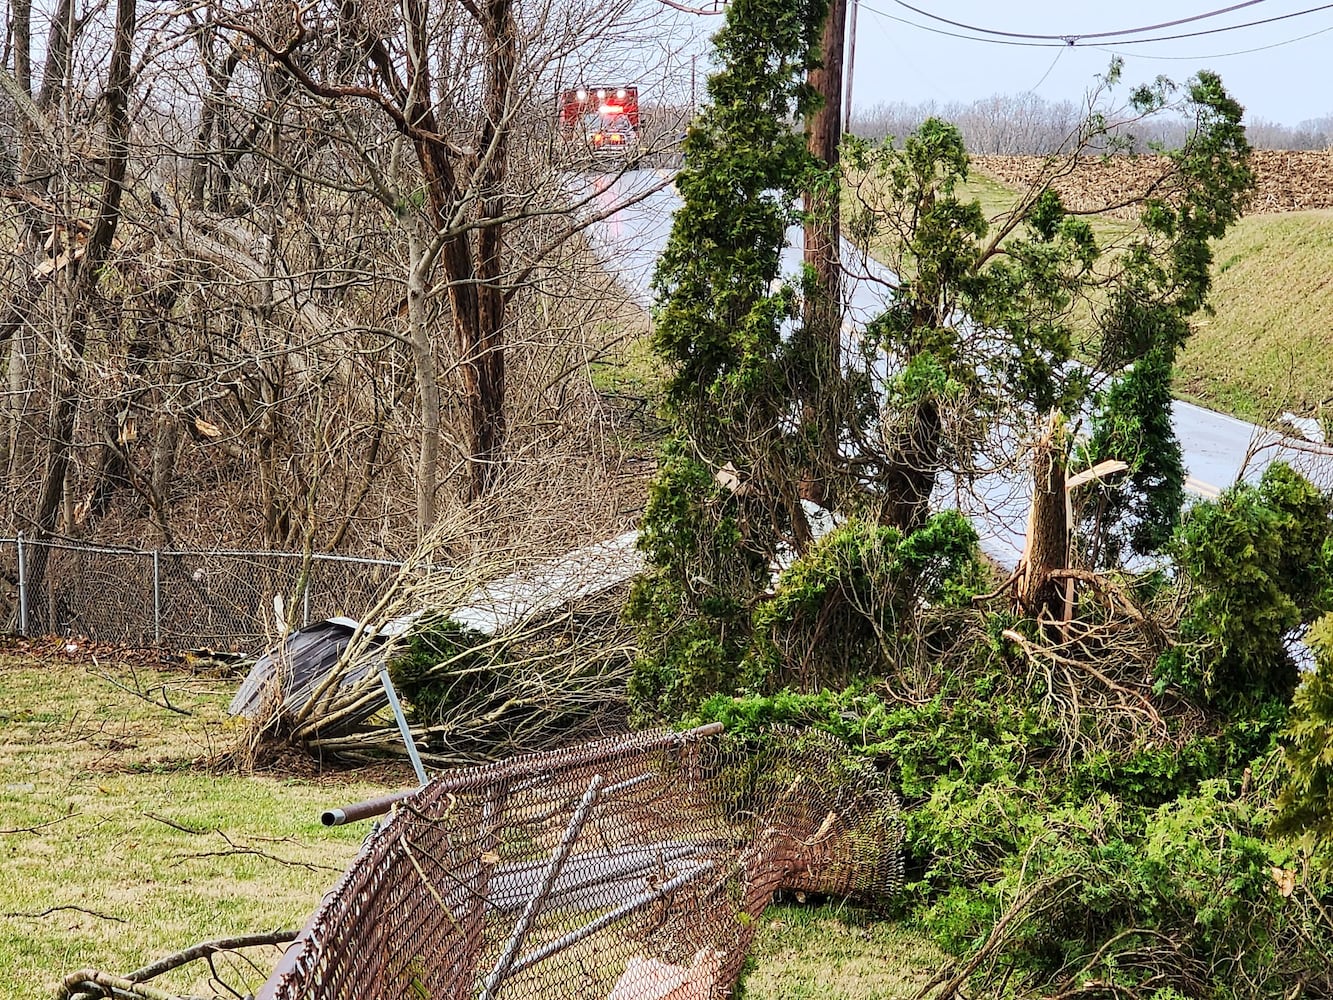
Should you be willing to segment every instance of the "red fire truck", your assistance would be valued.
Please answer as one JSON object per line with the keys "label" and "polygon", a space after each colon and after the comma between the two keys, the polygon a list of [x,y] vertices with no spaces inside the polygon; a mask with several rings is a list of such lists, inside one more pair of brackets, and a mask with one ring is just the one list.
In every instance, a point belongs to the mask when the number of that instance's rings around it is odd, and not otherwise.
{"label": "red fire truck", "polygon": [[598,157],[632,157],[637,149],[640,123],[637,87],[625,85],[596,85],[565,89],[561,95],[560,114],[560,128],[567,148],[571,154]]}

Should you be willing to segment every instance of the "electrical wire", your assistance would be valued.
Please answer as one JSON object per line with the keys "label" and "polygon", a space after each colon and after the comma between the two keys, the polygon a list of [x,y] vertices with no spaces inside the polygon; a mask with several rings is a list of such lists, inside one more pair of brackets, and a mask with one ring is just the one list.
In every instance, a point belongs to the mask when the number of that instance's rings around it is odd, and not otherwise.
{"label": "electrical wire", "polygon": [[1112,38],[1124,35],[1145,33],[1218,16],[1261,3],[1266,0],[1245,0],[1227,7],[1162,23],[1121,30],[1090,33],[1074,33],[1050,35],[1013,32],[986,28],[948,19],[921,9],[901,0],[894,0],[897,5],[929,19],[974,32],[1014,38],[1037,40],[1061,40],[1070,45],[1069,39]]}
{"label": "electrical wire", "polygon": [[1235,30],[1269,24],[1322,11],[1333,9],[1333,2],[1303,10],[1259,20],[1223,27],[1144,39],[1127,39],[1110,43],[1116,46],[1137,45],[1163,41],[1171,41],[1217,34]]}
{"label": "electrical wire", "polygon": [[[881,17],[931,33],[948,37],[983,43],[1021,47],[1076,47],[1081,38],[1094,36],[1069,35],[1065,36],[1027,36],[1014,33],[1004,33],[1011,37],[987,37],[944,30],[903,18],[878,9],[862,2],[861,7]],[[1143,39],[1126,39],[1110,43],[1117,48],[1132,45],[1140,45],[1199,37],[1268,24],[1333,9],[1333,2],[1299,11],[1225,27]],[[1058,38],[1062,41],[1025,41],[1020,38]],[[1085,48],[1101,48],[1101,46],[1081,46]],[[894,0],[901,5],[907,7],[901,0]]]}
{"label": "electrical wire", "polygon": [[1005,45],[1017,47],[1058,48],[1067,47],[1069,43],[1064,41],[1052,42],[1021,41],[1002,38],[989,38],[949,31],[917,23],[871,6],[861,0],[858,7],[883,18],[927,32],[948,37],[996,45]]}
{"label": "electrical wire", "polygon": [[1057,51],[1055,57],[1050,64],[1037,83],[1028,88],[1029,92],[1035,93],[1050,75],[1064,54],[1065,50],[1068,46],[1061,46]]}
{"label": "electrical wire", "polygon": [[[1298,42],[1333,31],[1333,26],[1325,28],[1281,41],[1251,48],[1207,55],[1189,56],[1171,56],[1134,53],[1133,58],[1166,61],[1190,61],[1194,62],[1226,58],[1269,50]],[[1095,49],[1112,55],[1117,54],[1117,50],[1107,46],[1090,46]]]}

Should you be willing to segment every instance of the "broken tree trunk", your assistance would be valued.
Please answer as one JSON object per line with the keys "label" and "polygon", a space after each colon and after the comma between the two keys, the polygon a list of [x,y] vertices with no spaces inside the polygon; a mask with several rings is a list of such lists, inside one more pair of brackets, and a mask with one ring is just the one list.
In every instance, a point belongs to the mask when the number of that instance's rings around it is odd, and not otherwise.
{"label": "broken tree trunk", "polygon": [[1025,547],[1019,562],[1016,580],[1016,598],[1019,611],[1026,615],[1064,621],[1067,614],[1064,591],[1051,579],[1051,572],[1068,567],[1069,557],[1070,513],[1066,485],[1064,418],[1053,412],[1048,419],[1046,427],[1033,452],[1033,494],[1029,514]]}

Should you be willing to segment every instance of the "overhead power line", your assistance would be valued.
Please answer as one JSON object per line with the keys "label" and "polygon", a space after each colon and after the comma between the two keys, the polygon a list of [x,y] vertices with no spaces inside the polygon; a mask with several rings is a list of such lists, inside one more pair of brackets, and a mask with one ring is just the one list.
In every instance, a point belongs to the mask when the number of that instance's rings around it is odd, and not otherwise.
{"label": "overhead power line", "polygon": [[1026,41],[1003,38],[973,35],[941,29],[926,25],[883,11],[862,1],[860,7],[880,17],[930,33],[948,37],[996,45],[1005,45],[1019,47],[1065,47],[1068,43],[1064,41]]}
{"label": "overhead power line", "polygon": [[1069,39],[1090,39],[1113,38],[1126,35],[1145,33],[1218,16],[1261,3],[1266,0],[1245,0],[1227,7],[1165,22],[1115,31],[1050,34],[1034,34],[991,29],[949,19],[914,6],[901,0],[894,0],[897,5],[924,17],[959,28],[978,33],[1013,38],[1048,41],[1057,40],[1072,44]]}
{"label": "overhead power line", "polygon": [[[1332,32],[1333,25],[1312,32],[1264,45],[1244,49],[1212,54],[1184,56],[1157,55],[1144,53],[1135,53],[1135,58],[1154,60],[1185,61],[1197,62],[1245,55],[1281,47]],[[1110,47],[1098,45],[1092,48],[1115,55],[1115,50]]]}
{"label": "overhead power line", "polygon": [[1211,35],[1274,23],[1323,11],[1333,9],[1333,2],[1303,10],[1258,20],[1222,27],[1162,36],[1146,39],[1127,39],[1114,42],[1116,46],[1147,44],[1153,42],[1178,40]]}
{"label": "overhead power line", "polygon": [[[970,30],[985,30],[995,37],[950,31],[915,22],[862,3],[866,10],[885,18],[927,32],[954,38],[990,44],[1024,47],[1076,47],[1081,40],[1099,37],[1101,33],[1060,35],[1043,35],[1001,31],[990,29],[975,29],[970,25],[950,21],[946,22]],[[1333,2],[1299,11],[1224,27],[1145,38],[1128,38],[1110,42],[1117,49],[1126,46],[1201,37],[1274,23],[1333,9]],[[1281,42],[1244,51],[1257,51],[1286,44],[1322,33],[1318,31]],[[918,9],[898,0],[893,1],[914,12]],[[1103,48],[1104,44],[1095,46],[1085,44],[1084,48]],[[1197,58],[1218,58],[1222,56],[1213,56]],[[1221,54],[1243,54],[1238,52]],[[1249,0],[1253,3],[1263,0]]]}

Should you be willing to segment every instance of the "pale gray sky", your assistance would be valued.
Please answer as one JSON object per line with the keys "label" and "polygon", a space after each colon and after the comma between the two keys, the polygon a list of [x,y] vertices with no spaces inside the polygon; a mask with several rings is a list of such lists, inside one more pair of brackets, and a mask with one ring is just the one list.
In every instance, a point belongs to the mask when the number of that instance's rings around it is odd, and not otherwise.
{"label": "pale gray sky", "polygon": [[[854,105],[862,110],[880,102],[968,102],[998,94],[1014,95],[1030,91],[1050,100],[1080,100],[1117,53],[1125,59],[1122,96],[1131,85],[1163,75],[1182,81],[1202,67],[1216,71],[1251,116],[1288,125],[1333,113],[1333,0],[1117,0],[1113,3],[1037,0],[860,0],[853,86]],[[683,13],[667,3],[698,9],[709,6],[713,0],[633,0],[634,30],[621,32],[616,43],[591,46],[564,75],[568,79],[637,82],[646,101],[688,99],[693,56],[698,96],[702,96],[710,35],[720,26],[721,18]],[[1043,42],[1017,38],[978,41],[937,33],[976,34],[907,9],[903,3],[937,17],[997,31],[1062,36],[1126,30],[1174,21],[1241,4],[1230,13],[1112,39],[1085,38],[1072,47],[1059,38]],[[1142,40],[1199,32],[1212,33],[1138,44]],[[1279,17],[1273,23],[1234,27]]]}
{"label": "pale gray sky", "polygon": [[[867,107],[881,101],[968,101],[996,94],[1017,94],[1030,90],[1049,100],[1079,99],[1108,65],[1113,53],[1125,57],[1124,82],[1130,85],[1162,74],[1181,80],[1203,67],[1218,72],[1232,94],[1247,108],[1247,115],[1291,125],[1333,112],[1333,4],[1315,0],[1261,0],[1224,15],[1122,37],[1116,41],[1085,39],[1072,47],[1059,40],[1051,48],[988,43],[934,33],[902,22],[958,34],[978,34],[910,11],[895,0],[864,0],[859,9],[853,97],[855,107]],[[912,6],[941,18],[998,31],[1059,36],[1123,30],[1177,20],[1235,5],[1243,0],[1118,0],[1114,4],[1042,0],[904,0]],[[1144,44],[1125,44],[1132,40],[1207,31],[1288,15],[1320,7],[1324,9],[1267,24]]]}

